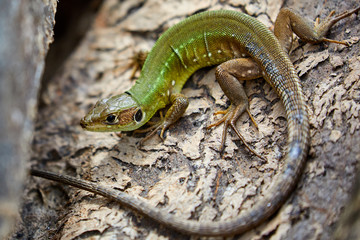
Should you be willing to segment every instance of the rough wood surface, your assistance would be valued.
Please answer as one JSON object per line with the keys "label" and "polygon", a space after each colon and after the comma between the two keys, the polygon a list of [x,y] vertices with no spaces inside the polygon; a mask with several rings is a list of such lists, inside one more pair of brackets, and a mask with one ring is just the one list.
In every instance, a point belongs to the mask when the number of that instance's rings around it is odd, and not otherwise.
{"label": "rough wood surface", "polygon": [[36,115],[37,94],[40,84],[41,75],[44,68],[44,61],[49,45],[53,39],[53,29],[57,0],[44,1],[40,0],[27,1],[9,0],[2,0],[0,6],[0,103],[0,239],[4,239],[14,226],[16,218],[19,217],[19,204],[23,189],[23,183],[26,178],[26,171],[33,128],[33,121]]}
{"label": "rough wood surface", "polygon": [[[217,110],[226,108],[228,102],[215,80],[213,69],[200,70],[188,82],[182,92],[190,98],[190,105],[183,118],[168,130],[164,142],[155,136],[140,150],[136,144],[144,135],[123,134],[121,138],[112,133],[96,133],[84,132],[79,125],[79,120],[97,99],[128,90],[134,82],[130,80],[132,70],[129,66],[132,57],[138,50],[149,50],[158,36],[170,26],[190,15],[201,10],[230,9],[246,12],[271,27],[279,10],[283,5],[294,8],[312,20],[319,16],[326,17],[332,9],[340,12],[357,6],[356,0],[332,1],[259,1],[255,4],[251,1],[190,1],[129,0],[120,2],[109,0],[104,2],[95,23],[79,47],[54,79],[44,97],[47,106],[39,114],[33,147],[32,164],[37,167],[76,176],[118,189],[138,197],[181,218],[202,221],[220,221],[235,217],[241,209],[251,208],[252,204],[265,194],[270,182],[282,166],[282,158],[286,142],[286,122],[282,105],[275,93],[262,79],[246,82],[245,86],[250,100],[251,112],[259,126],[258,132],[245,115],[239,120],[238,127],[250,144],[269,161],[265,162],[249,153],[235,136],[228,138],[224,154],[220,155],[217,150],[220,144],[222,127],[207,131],[205,127],[217,119],[212,115]],[[307,166],[295,192],[276,215],[262,225],[235,239],[330,239],[334,225],[346,203],[354,179],[356,164],[360,156],[359,145],[360,141],[359,100],[360,74],[359,43],[360,31],[359,18],[354,15],[336,25],[331,31],[330,38],[347,39],[353,44],[348,48],[333,44],[311,45],[297,44],[291,57],[301,78],[309,107],[311,130],[311,145]],[[32,178],[26,188],[24,217],[32,216],[31,237],[69,239],[113,239],[117,237],[123,239],[145,238],[152,239],[185,239],[192,238],[173,231],[101,197],[41,179]]]}

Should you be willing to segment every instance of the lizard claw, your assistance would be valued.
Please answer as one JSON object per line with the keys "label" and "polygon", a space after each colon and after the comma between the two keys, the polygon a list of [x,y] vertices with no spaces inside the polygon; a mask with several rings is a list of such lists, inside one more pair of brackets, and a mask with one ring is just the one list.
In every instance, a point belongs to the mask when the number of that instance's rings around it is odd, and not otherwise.
{"label": "lizard claw", "polygon": [[224,126],[223,130],[221,143],[219,148],[219,152],[223,152],[225,148],[225,143],[227,135],[227,130],[229,126],[234,130],[236,134],[240,139],[247,149],[259,158],[265,161],[268,161],[263,157],[261,156],[256,152],[247,144],[245,140],[236,127],[235,124],[239,116],[245,111],[247,112],[251,120],[257,129],[258,129],[258,125],[257,125],[248,108],[244,105],[234,106],[236,105],[230,105],[230,106],[227,110],[223,111],[219,111],[215,113],[215,115],[219,114],[223,114],[225,115],[214,123],[207,126],[207,129],[218,126],[224,122]]}

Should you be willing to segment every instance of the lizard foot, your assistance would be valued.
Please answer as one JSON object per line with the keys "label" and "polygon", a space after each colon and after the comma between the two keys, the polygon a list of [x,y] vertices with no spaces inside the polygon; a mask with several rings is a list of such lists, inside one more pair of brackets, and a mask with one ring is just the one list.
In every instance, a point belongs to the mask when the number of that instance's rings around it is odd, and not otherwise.
{"label": "lizard foot", "polygon": [[258,127],[248,108],[243,105],[237,105],[239,106],[231,105],[230,106],[227,110],[223,111],[219,111],[215,113],[215,115],[222,114],[224,114],[224,116],[211,125],[207,126],[207,130],[213,127],[216,127],[223,123],[224,123],[223,133],[222,136],[221,145],[219,151],[221,152],[224,150],[226,137],[227,135],[227,130],[229,126],[234,130],[236,134],[240,139],[248,150],[256,156],[261,159],[265,161],[267,160],[265,158],[261,156],[256,152],[248,145],[243,137],[236,127],[235,125],[238,118],[245,110],[247,112],[251,120],[257,129],[258,129]]}
{"label": "lizard foot", "polygon": [[[340,20],[350,16],[351,15],[360,11],[360,7],[359,7],[350,11],[346,11],[335,16],[334,17],[335,11],[331,11],[329,15],[321,22],[320,22],[319,18],[316,19],[315,24],[315,31],[316,31],[324,35],[328,32],[331,27]],[[330,39],[323,37],[321,41],[334,43],[349,46],[349,43],[345,40],[340,41],[336,40]]]}
{"label": "lizard foot", "polygon": [[160,119],[161,120],[152,122],[150,120],[148,123],[150,126],[144,129],[138,129],[134,131],[134,134],[139,133],[146,133],[151,132],[145,136],[139,143],[140,147],[144,144],[143,143],[149,139],[154,135],[161,129],[159,136],[163,142],[164,140],[164,134],[165,130],[169,127],[170,124],[166,124],[165,118],[164,117],[162,111],[159,111],[160,117]]}

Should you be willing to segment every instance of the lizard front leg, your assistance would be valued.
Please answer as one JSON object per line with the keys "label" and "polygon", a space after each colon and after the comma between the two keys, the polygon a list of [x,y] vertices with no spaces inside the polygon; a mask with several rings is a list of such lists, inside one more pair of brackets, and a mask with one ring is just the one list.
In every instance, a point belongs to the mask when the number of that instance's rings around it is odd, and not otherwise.
{"label": "lizard front leg", "polygon": [[145,131],[151,131],[147,136],[140,141],[140,145],[141,145],[151,137],[159,130],[161,129],[160,135],[159,135],[162,140],[165,138],[163,136],[165,131],[170,125],[174,123],[183,115],[187,108],[189,103],[188,98],[184,95],[180,93],[174,93],[170,95],[170,103],[171,105],[167,112],[166,111],[165,117],[162,117],[161,120],[149,128],[144,130]]}

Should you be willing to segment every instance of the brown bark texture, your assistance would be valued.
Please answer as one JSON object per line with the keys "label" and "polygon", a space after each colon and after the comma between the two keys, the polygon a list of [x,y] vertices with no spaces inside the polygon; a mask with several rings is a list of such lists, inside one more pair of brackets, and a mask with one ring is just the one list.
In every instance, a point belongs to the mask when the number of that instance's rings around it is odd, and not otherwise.
{"label": "brown bark texture", "polygon": [[[297,1],[260,0],[256,1],[217,1],[203,0],[199,1],[127,0],[123,1],[107,0],[102,5],[91,28],[79,46],[52,80],[42,97],[45,105],[38,114],[32,147],[31,166],[75,176],[126,192],[172,214],[177,217],[197,221],[223,221],[236,217],[242,209],[248,209],[267,192],[267,188],[282,167],[282,161],[286,145],[286,120],[281,102],[269,85],[262,78],[244,83],[250,102],[250,110],[260,128],[256,130],[247,116],[242,116],[236,125],[247,141],[259,153],[266,158],[266,162],[249,153],[234,134],[229,134],[223,155],[218,152],[223,127],[206,130],[207,126],[218,118],[213,112],[227,107],[229,103],[215,80],[214,69],[210,68],[201,70],[194,74],[185,86],[183,92],[190,100],[190,105],[182,118],[167,131],[165,142],[157,136],[152,137],[140,150],[137,145],[144,135],[123,133],[120,138],[113,133],[95,133],[82,131],[79,121],[93,104],[100,98],[123,92],[133,86],[131,62],[134,55],[141,50],[149,50],[161,33],[184,18],[201,10],[230,9],[244,12],[257,18],[270,28],[282,6],[294,8],[311,21],[318,17],[325,18],[333,9],[338,13],[358,7],[357,0]],[[310,45],[295,40],[291,58],[301,79],[308,106],[311,130],[310,150],[306,167],[295,191],[278,212],[262,225],[242,235],[233,237],[237,239],[331,239],[337,221],[349,198],[355,177],[356,165],[360,157],[360,124],[359,117],[360,61],[359,54],[360,21],[359,16],[354,15],[334,25],[328,37],[339,40],[348,39],[350,47],[333,44]],[[42,179],[29,177],[24,195],[24,204],[19,232],[28,238],[45,239],[197,239],[174,231],[111,201],[87,192]]]}
{"label": "brown bark texture", "polygon": [[33,129],[33,123],[36,113],[37,95],[44,66],[46,53],[53,38],[53,27],[57,1],[53,0],[44,1],[38,0],[30,1],[22,0],[3,0],[0,4],[0,115],[0,235],[1,240],[11,231],[16,221],[20,201],[23,191],[23,183],[26,178],[26,169],[28,160]]}

